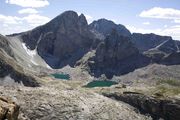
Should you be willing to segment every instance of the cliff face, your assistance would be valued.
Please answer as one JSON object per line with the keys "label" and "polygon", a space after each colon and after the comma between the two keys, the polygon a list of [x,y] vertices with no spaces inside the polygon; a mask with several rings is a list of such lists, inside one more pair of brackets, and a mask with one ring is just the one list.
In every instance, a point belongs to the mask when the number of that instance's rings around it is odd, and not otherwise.
{"label": "cliff face", "polygon": [[113,30],[111,34],[105,38],[105,40],[99,43],[96,50],[95,54],[96,55],[89,59],[88,67],[89,65],[91,73],[97,77],[102,76],[100,75],[104,74],[107,76],[105,77],[112,78],[113,76],[114,75],[119,75],[127,73],[139,67],[141,67],[148,64],[149,63],[149,59],[141,54],[140,54],[138,50],[133,44],[128,37],[120,36],[119,35],[116,30]]}

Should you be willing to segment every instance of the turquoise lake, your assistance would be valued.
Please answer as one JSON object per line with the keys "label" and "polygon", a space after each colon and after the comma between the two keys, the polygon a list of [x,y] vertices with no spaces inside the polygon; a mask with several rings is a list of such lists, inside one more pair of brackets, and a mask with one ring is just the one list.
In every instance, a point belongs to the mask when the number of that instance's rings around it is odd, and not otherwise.
{"label": "turquoise lake", "polygon": [[98,87],[109,87],[116,84],[119,84],[113,81],[93,81],[84,86],[85,87],[89,88]]}
{"label": "turquoise lake", "polygon": [[58,79],[69,80],[70,79],[70,75],[69,74],[65,74],[55,73],[53,74],[51,74],[54,78]]}

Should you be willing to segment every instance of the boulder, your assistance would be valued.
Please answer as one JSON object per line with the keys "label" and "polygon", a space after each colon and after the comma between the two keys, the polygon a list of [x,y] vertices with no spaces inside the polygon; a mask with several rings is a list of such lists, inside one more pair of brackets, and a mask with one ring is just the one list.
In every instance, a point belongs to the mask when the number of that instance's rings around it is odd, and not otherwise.
{"label": "boulder", "polygon": [[0,97],[0,120],[7,120],[5,119],[10,120],[18,120],[19,110],[20,107],[15,103],[8,99],[3,97]]}

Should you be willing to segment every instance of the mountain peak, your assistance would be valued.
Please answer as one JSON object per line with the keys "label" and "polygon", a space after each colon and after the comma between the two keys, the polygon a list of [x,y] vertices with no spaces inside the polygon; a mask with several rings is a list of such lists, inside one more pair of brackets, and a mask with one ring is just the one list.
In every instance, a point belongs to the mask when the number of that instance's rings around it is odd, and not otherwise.
{"label": "mountain peak", "polygon": [[62,26],[68,29],[69,28],[73,28],[71,27],[77,28],[77,26],[81,27],[79,26],[83,27],[88,25],[87,22],[87,21],[84,15],[82,13],[79,17],[78,14],[76,12],[69,10],[71,11],[66,11],[56,17],[48,23],[47,24],[48,28],[54,28],[52,29],[57,28],[62,27]]}
{"label": "mountain peak", "polygon": [[85,14],[81,14],[79,17],[79,21],[80,25],[84,26],[87,25],[88,25],[86,18],[84,15]]}
{"label": "mountain peak", "polygon": [[119,25],[114,23],[114,22],[103,18],[101,19],[100,19],[96,21],[95,21],[89,25],[92,30],[96,30],[97,31],[105,36],[107,36],[110,32],[111,34],[112,29],[116,29],[118,34],[124,36],[129,36],[127,37],[131,36],[131,34],[129,30],[124,26],[120,24]]}
{"label": "mountain peak", "polygon": [[[56,68],[69,64],[70,64],[72,67],[76,60],[77,60],[86,53],[84,51],[90,48],[94,38],[93,34],[89,31],[87,22],[85,17],[82,13],[79,17],[76,12],[72,11],[67,11],[56,17],[48,23],[42,26],[31,31],[27,34],[23,34],[22,36],[23,40],[30,49],[33,50],[37,48],[38,53],[51,67]],[[78,56],[74,56],[77,55],[78,53]]]}

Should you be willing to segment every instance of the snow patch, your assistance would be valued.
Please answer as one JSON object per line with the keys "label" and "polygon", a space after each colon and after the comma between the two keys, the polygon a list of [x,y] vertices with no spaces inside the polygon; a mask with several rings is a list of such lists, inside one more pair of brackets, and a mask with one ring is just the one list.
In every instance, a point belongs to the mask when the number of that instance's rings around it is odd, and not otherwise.
{"label": "snow patch", "polygon": [[53,69],[47,64],[46,67],[49,69]]}
{"label": "snow patch", "polygon": [[37,53],[35,48],[35,50],[31,50],[26,47],[25,43],[22,43],[22,45],[26,52],[29,56],[34,57]]}
{"label": "snow patch", "polygon": [[35,65],[37,66],[38,64],[32,59],[31,58],[31,62]]}
{"label": "snow patch", "polygon": [[28,49],[25,44],[26,43],[22,43],[22,47],[24,48],[26,52],[31,58],[31,60],[30,60],[34,65],[38,65],[39,64],[35,62],[34,59],[34,58],[37,54],[37,53],[36,49],[32,50]]}

